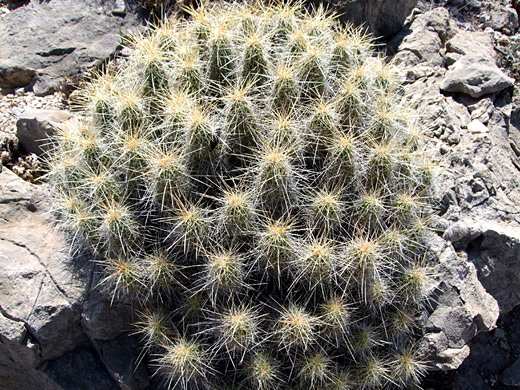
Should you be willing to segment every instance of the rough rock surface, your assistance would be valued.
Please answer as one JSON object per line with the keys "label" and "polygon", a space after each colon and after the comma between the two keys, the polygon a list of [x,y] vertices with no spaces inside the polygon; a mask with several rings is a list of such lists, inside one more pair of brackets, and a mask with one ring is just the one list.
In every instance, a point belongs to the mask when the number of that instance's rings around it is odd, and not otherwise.
{"label": "rough rock surface", "polygon": [[446,64],[451,65],[465,55],[477,55],[490,60],[496,60],[497,56],[493,46],[493,39],[490,33],[482,32],[472,32],[463,30],[456,33],[455,36],[446,42]]}
{"label": "rough rock surface", "polygon": [[421,65],[421,69],[435,67],[444,65],[444,59],[441,52],[445,42],[454,35],[448,11],[443,8],[437,8],[424,14],[417,16],[411,25],[404,28],[394,39],[390,44],[391,48],[398,45],[398,51],[394,58],[395,63],[404,68],[408,68],[412,72],[415,65]]}
{"label": "rough rock surface", "polygon": [[453,224],[444,234],[445,238],[453,243],[456,248],[465,250],[468,254],[469,258],[477,268],[479,275],[479,279],[488,292],[497,300],[501,312],[508,312],[520,303],[520,229],[510,224],[494,221],[466,219]]}
{"label": "rough rock surface", "polygon": [[32,153],[40,155],[47,151],[49,147],[49,139],[54,133],[54,127],[66,121],[71,118],[70,112],[63,110],[49,110],[27,109],[18,118],[16,125],[17,129],[16,135],[19,141],[19,146],[27,153]]}
{"label": "rough rock surface", "polygon": [[[506,340],[495,341],[493,334],[500,334],[503,321],[498,322],[499,329],[493,332],[484,332],[494,328],[498,315],[502,318],[518,311],[520,285],[519,248],[520,226],[520,105],[513,97],[513,80],[505,75],[495,64],[500,63],[494,48],[496,36],[493,32],[477,32],[453,19],[446,8],[437,8],[423,13],[418,13],[389,46],[395,53],[395,61],[399,64],[404,85],[404,95],[420,114],[418,121],[424,132],[430,159],[438,167],[436,182],[437,216],[432,223],[445,248],[441,252],[442,283],[435,301],[439,304],[426,321],[426,337],[422,347],[433,356],[438,369],[452,370],[460,366],[456,373],[431,375],[423,386],[427,389],[512,389],[517,359],[520,353],[520,344],[514,341],[518,331]],[[478,91],[470,97],[469,90],[443,91],[441,85],[456,68],[447,68],[458,60],[467,66],[460,68],[460,77],[469,76],[468,68],[482,66],[479,62],[467,60],[477,54],[493,74],[506,81],[502,86],[489,88],[490,77],[478,77],[471,87]],[[518,323],[518,313],[510,316]]]}
{"label": "rough rock surface", "polygon": [[357,25],[365,25],[376,37],[385,36],[391,36],[397,33],[402,27],[406,19],[416,5],[418,0],[336,0],[338,1],[328,0],[337,7],[338,12],[342,14],[342,19],[347,20]]}
{"label": "rough rock surface", "polygon": [[448,390],[516,390],[519,386],[518,376],[520,373],[518,359],[518,353],[520,349],[520,306],[516,306],[511,312],[501,315],[495,330],[477,335],[469,344],[471,353],[456,371],[440,372],[432,372],[423,384],[423,389]]}
{"label": "rough rock surface", "polygon": [[508,76],[497,67],[493,60],[479,55],[466,55],[454,63],[452,68],[447,72],[445,77],[440,86],[441,90],[448,92],[464,93],[469,95],[474,98],[478,98],[485,95],[501,91],[513,85],[515,80]]}
{"label": "rough rock surface", "polygon": [[425,331],[425,337],[420,343],[437,369],[450,369],[457,368],[469,354],[470,350],[467,344],[476,334],[493,329],[499,314],[497,302],[484,288],[477,277],[477,272],[474,266],[463,253],[456,253],[453,247],[441,238],[433,233],[427,239],[431,250],[440,259],[439,281],[428,318],[424,327]]}
{"label": "rough rock surface", "polygon": [[123,16],[116,16],[111,13],[115,2],[102,0],[49,0],[47,1],[31,1],[27,5],[17,8],[3,17],[0,27],[0,41],[2,45],[0,52],[0,88],[10,88],[23,87],[32,88],[37,95],[45,95],[51,93],[69,78],[77,75],[83,70],[99,65],[112,56],[121,44],[120,32],[129,33],[143,24],[137,12],[137,4],[133,2],[132,12],[128,12]]}
{"label": "rough rock surface", "polygon": [[124,304],[118,304],[110,307],[110,298],[94,289],[97,279],[88,256],[80,256],[78,251],[72,261],[68,242],[53,228],[50,218],[47,187],[27,183],[5,168],[0,174],[0,380],[1,388],[7,390],[32,389],[56,390],[121,388],[134,390],[146,388],[149,384],[148,374],[144,364],[136,368],[137,353],[137,340],[124,333],[131,329],[131,308]]}

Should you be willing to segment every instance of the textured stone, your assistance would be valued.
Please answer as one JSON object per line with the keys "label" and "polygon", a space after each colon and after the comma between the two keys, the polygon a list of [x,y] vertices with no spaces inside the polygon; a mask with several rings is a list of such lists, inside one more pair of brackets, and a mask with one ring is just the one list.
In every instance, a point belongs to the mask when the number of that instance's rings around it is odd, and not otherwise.
{"label": "textured stone", "polygon": [[18,119],[16,124],[17,128],[16,134],[19,140],[19,144],[25,152],[40,155],[48,151],[49,147],[50,138],[54,133],[54,127],[62,123],[71,118],[71,114],[63,110],[48,110],[28,109],[23,112]]}
{"label": "textured stone", "polygon": [[32,1],[27,5],[16,9],[4,16],[0,25],[0,40],[2,47],[0,54],[0,88],[32,87],[36,95],[44,95],[52,92],[68,78],[78,75],[81,71],[100,64],[114,54],[121,42],[120,32],[130,32],[142,24],[141,18],[137,13],[138,7],[136,2],[132,1],[133,5],[124,17],[112,15],[112,7],[109,2],[101,0],[54,0],[50,1]]}
{"label": "textured stone", "polygon": [[471,133],[476,134],[481,134],[485,133],[489,131],[487,127],[480,121],[477,119],[474,120],[468,124],[467,128]]}
{"label": "textured stone", "polygon": [[86,390],[96,390],[100,389],[107,390],[118,390],[122,389],[112,380],[98,359],[94,351],[89,346],[81,346],[57,359],[48,363],[41,367],[47,376],[60,386],[59,388],[65,390],[79,389]]}
{"label": "textured stone", "polygon": [[499,314],[498,304],[492,296],[484,289],[477,276],[476,268],[463,253],[457,255],[452,246],[436,235],[431,233],[426,240],[431,251],[439,258],[440,264],[437,291],[432,307],[432,311],[425,324],[425,338],[421,343],[421,347],[437,369],[456,369],[469,354],[468,342],[479,333],[493,329]]}
{"label": "textured stone", "polygon": [[476,98],[508,88],[514,84],[514,80],[503,73],[492,60],[478,55],[467,55],[458,60],[447,73],[440,86],[441,90],[448,92],[464,93]]}
{"label": "textured stone", "polygon": [[417,4],[418,0],[340,0],[335,3],[339,12],[343,14],[342,19],[350,21],[357,25],[365,25],[376,36],[391,36],[397,33],[402,27],[407,17]]}
{"label": "textured stone", "polygon": [[467,219],[454,224],[444,233],[444,238],[452,242],[457,248],[466,250],[470,259],[477,267],[479,279],[488,292],[497,300],[501,312],[507,312],[520,303],[520,227],[510,224],[486,220],[477,220]]}
{"label": "textured stone", "polygon": [[82,252],[76,250],[73,257],[70,251],[70,243],[56,230],[51,221],[49,195],[47,185],[36,186],[24,181],[5,168],[0,174],[0,380],[2,390],[38,389],[47,390],[108,389],[142,390],[149,385],[145,362],[138,368],[137,363],[139,355],[136,338],[124,335],[131,329],[131,309],[128,304],[115,302],[112,306],[110,297],[99,293],[94,287],[99,281],[93,277],[90,256],[82,256]]}
{"label": "textured stone", "polygon": [[126,7],[125,0],[115,0],[113,10],[112,8],[112,12],[114,15],[125,16],[127,12]]}
{"label": "textured stone", "polygon": [[496,52],[494,49],[494,45],[492,36],[485,32],[480,32],[460,31],[452,38],[446,42],[446,49],[448,53],[455,53],[461,56],[468,55],[479,55],[486,58],[496,60]]}
{"label": "textured stone", "polygon": [[504,7],[498,7],[495,11],[489,12],[489,14],[485,15],[484,26],[487,27],[491,27],[497,31],[503,31],[509,33],[515,30],[519,27],[519,22],[517,13],[514,8]]}
{"label": "textured stone", "polygon": [[436,8],[416,17],[409,29],[406,29],[397,36],[391,44],[392,47],[398,45],[397,53],[394,59],[396,63],[406,67],[411,67],[420,63],[432,66],[442,66],[444,61],[440,52],[443,44],[452,34],[450,24],[449,14],[447,10],[443,8]]}
{"label": "textured stone", "polygon": [[[78,326],[79,316],[75,303],[80,299],[86,286],[79,273],[76,280],[70,273],[65,274],[69,258],[69,246],[43,217],[41,213],[49,210],[45,207],[46,193],[23,181],[7,169],[0,174],[0,190],[2,197],[0,212],[4,219],[0,225],[0,251],[2,259],[0,263],[0,307],[11,318],[23,322],[40,347],[43,360],[52,359],[87,341]],[[48,271],[49,267],[54,267],[55,275]]]}

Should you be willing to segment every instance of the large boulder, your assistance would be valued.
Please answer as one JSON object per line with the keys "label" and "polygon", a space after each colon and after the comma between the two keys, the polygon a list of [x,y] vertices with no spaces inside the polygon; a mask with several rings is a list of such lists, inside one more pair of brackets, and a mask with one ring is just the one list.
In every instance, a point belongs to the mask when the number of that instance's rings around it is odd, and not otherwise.
{"label": "large boulder", "polygon": [[51,0],[47,1],[32,1],[27,5],[17,8],[3,17],[0,27],[0,41],[2,45],[0,52],[0,88],[31,87],[37,95],[45,95],[53,92],[68,78],[74,77],[84,70],[101,64],[112,56],[120,46],[123,38],[120,33],[129,33],[140,27],[143,22],[138,12],[139,8],[135,1],[128,2],[131,6],[124,16],[113,14],[114,1],[94,0]]}

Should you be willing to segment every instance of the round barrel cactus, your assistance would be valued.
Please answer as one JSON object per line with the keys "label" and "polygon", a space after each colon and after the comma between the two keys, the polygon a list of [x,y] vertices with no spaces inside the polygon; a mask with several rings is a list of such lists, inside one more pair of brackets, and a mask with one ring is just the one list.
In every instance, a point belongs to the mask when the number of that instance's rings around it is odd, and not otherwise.
{"label": "round barrel cactus", "polygon": [[434,268],[422,240],[427,224],[431,170],[418,151],[420,138],[407,109],[400,104],[400,90],[393,67],[375,52],[370,38],[357,28],[339,25],[322,7],[306,11],[301,4],[225,3],[188,8],[186,20],[172,19],[128,40],[128,58],[97,76],[80,91],[77,117],[58,130],[49,174],[56,200],[56,213],[64,228],[73,233],[74,241],[91,247],[103,272],[103,284],[118,298],[133,299],[141,319],[135,324],[152,364],[162,376],[167,389],[357,389],[402,388],[418,383],[427,366],[415,347],[421,336],[420,317],[428,295]]}

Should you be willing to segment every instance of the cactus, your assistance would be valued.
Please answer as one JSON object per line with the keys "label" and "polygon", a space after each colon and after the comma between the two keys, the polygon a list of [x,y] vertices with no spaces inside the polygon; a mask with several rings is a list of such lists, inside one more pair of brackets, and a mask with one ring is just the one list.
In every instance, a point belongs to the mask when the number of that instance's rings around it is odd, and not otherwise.
{"label": "cactus", "polygon": [[56,137],[49,176],[56,202],[56,213],[64,229],[73,232],[74,242],[92,248],[104,273],[103,284],[115,297],[133,299],[141,319],[135,324],[146,350],[168,389],[238,388],[243,389],[360,389],[401,388],[418,383],[428,366],[415,347],[421,336],[419,316],[430,292],[436,263],[426,253],[423,236],[427,227],[432,170],[418,152],[419,137],[410,114],[400,103],[400,89],[393,67],[374,52],[371,38],[352,26],[341,27],[322,7],[307,12],[298,2],[278,5],[227,3],[187,8],[188,20],[172,19],[128,40],[130,53],[123,66],[110,67],[81,90],[77,118],[61,128]]}

